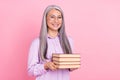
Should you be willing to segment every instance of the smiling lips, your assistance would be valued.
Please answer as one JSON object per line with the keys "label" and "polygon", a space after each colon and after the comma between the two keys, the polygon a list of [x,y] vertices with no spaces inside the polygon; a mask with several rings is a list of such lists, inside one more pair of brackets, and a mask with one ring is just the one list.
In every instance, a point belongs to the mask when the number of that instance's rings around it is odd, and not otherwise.
{"label": "smiling lips", "polygon": [[59,27],[59,24],[52,24],[54,28],[55,26],[55,28]]}

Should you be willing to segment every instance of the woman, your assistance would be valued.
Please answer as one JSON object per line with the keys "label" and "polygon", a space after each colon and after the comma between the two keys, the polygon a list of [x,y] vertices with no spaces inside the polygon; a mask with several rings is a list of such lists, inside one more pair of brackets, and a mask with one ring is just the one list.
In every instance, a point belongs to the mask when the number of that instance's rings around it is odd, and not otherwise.
{"label": "woman", "polygon": [[59,7],[55,5],[49,5],[45,10],[43,16],[42,24],[41,26],[40,37],[34,40],[31,45],[29,53],[28,62],[28,72],[32,75],[36,76],[36,80],[65,80],[69,80],[69,71],[74,70],[72,69],[57,69],[55,64],[52,61],[52,53],[59,53],[63,54],[64,53],[68,53],[68,54],[72,53],[72,42],[71,38],[67,37],[65,30],[65,28],[64,17],[63,12],[60,7]]}

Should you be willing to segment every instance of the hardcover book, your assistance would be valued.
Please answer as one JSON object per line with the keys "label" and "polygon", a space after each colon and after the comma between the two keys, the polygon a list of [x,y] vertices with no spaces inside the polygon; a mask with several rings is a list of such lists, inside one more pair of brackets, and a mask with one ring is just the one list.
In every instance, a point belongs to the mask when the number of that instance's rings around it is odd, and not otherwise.
{"label": "hardcover book", "polygon": [[68,62],[64,61],[56,62],[58,61],[53,61],[54,63],[58,65],[67,64],[74,64],[72,65],[76,64],[74,65],[79,64],[80,64],[80,61],[72,61],[69,62],[67,61]]}
{"label": "hardcover book", "polygon": [[78,58],[76,57],[80,58],[80,55],[78,54],[54,54],[51,56],[56,57],[71,57],[74,58],[72,57]]}
{"label": "hardcover book", "polygon": [[70,68],[79,68],[81,66],[79,65],[57,65],[56,64],[57,68],[61,69]]}
{"label": "hardcover book", "polygon": [[61,69],[70,68],[79,68],[80,66],[80,55],[78,54],[53,54],[52,57],[53,62],[56,64],[57,68]]}
{"label": "hardcover book", "polygon": [[74,58],[70,57],[72,58],[62,57],[58,58],[60,57],[53,57],[52,60],[55,61],[59,62],[62,61],[69,61],[67,62],[74,61],[78,61],[76,62],[80,61],[80,58]]}

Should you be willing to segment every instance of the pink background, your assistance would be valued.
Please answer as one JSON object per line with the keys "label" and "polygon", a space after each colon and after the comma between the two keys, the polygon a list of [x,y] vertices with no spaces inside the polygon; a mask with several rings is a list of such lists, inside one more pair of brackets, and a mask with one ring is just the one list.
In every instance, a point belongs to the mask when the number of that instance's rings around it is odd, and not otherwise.
{"label": "pink background", "polygon": [[34,80],[34,77],[28,76],[27,71],[27,60],[29,47],[31,43],[34,38],[38,37],[40,29],[41,22],[42,16],[43,11],[47,5],[52,4],[60,5],[64,12],[65,16],[66,28],[67,34],[71,36],[73,38],[74,42],[74,52],[82,54],[81,55],[81,68],[73,72],[71,72],[71,80],[120,80],[120,0],[0,0],[0,80]]}

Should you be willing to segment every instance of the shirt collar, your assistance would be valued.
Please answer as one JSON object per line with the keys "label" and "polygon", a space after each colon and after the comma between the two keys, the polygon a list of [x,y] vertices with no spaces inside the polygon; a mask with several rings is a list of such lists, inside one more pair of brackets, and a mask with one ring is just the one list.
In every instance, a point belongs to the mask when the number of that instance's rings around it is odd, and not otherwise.
{"label": "shirt collar", "polygon": [[55,39],[55,38],[60,36],[59,32],[58,35],[56,37],[52,37],[48,34],[47,33],[47,38],[51,39]]}

